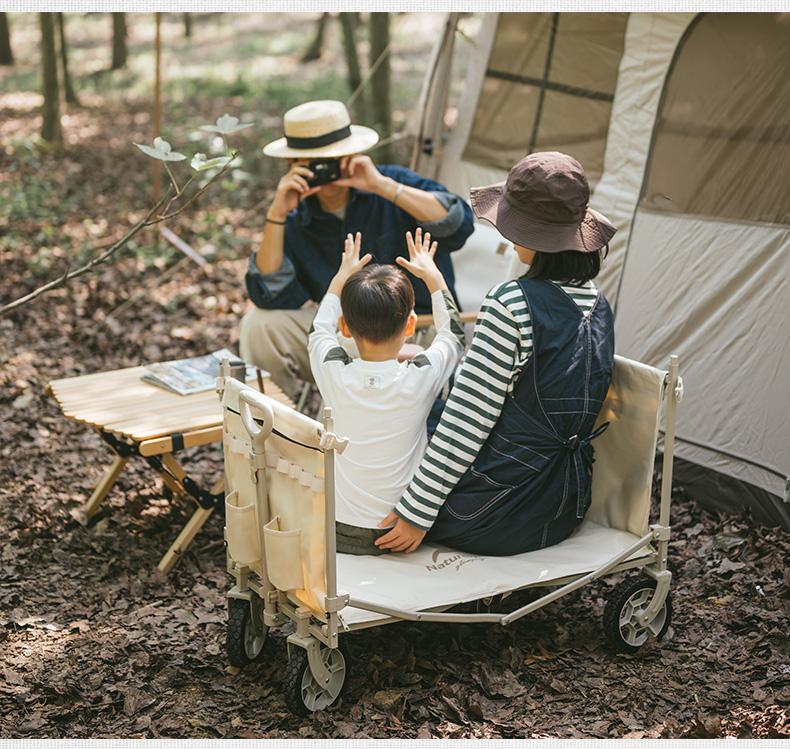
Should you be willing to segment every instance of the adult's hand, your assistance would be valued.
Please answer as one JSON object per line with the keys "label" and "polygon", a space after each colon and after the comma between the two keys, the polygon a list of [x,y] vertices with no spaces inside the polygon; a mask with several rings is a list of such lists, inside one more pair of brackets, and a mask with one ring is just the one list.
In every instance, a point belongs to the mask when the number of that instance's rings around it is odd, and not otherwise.
{"label": "adult's hand", "polygon": [[[389,198],[397,186],[394,181],[383,176],[378,170],[369,156],[362,154],[351,155],[341,158],[341,173],[348,175],[335,181],[334,185],[352,187],[358,190],[375,193]],[[386,194],[388,186],[390,195]]]}
{"label": "adult's hand", "polygon": [[427,532],[416,528],[397,516],[393,511],[377,526],[381,528],[386,528],[394,522],[395,526],[388,533],[376,540],[376,545],[383,549],[388,549],[394,552],[404,551],[408,553],[418,548]]}
{"label": "adult's hand", "polygon": [[300,201],[319,191],[319,187],[310,187],[306,180],[314,175],[308,167],[303,165],[292,164],[288,172],[279,180],[274,199],[267,215],[268,218],[279,221],[284,221],[288,213],[297,207]]}
{"label": "adult's hand", "polygon": [[391,178],[382,175],[367,155],[359,154],[353,156],[345,157],[341,160],[341,171],[348,176],[335,181],[335,185],[352,187],[358,190],[370,192],[392,202],[415,218],[418,222],[432,222],[439,221],[447,215],[447,210],[433,193],[402,184]]}
{"label": "adult's hand", "polygon": [[262,273],[266,274],[278,271],[282,266],[284,254],[285,221],[288,213],[299,205],[299,201],[317,192],[319,187],[309,187],[306,180],[313,175],[310,169],[304,165],[292,164],[289,170],[279,181],[272,204],[267,213],[260,245],[255,257],[256,266]]}

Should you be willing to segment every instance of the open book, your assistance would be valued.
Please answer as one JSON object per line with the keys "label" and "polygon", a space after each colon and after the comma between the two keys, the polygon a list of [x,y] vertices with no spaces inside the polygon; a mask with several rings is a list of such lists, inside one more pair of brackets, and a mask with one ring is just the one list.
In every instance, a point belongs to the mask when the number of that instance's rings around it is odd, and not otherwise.
{"label": "open book", "polygon": [[[219,367],[223,358],[227,358],[232,365],[240,366],[244,363],[235,355],[227,349],[221,349],[206,355],[145,365],[145,372],[142,376],[143,380],[176,393],[184,395],[210,390],[216,386],[216,381],[219,374]],[[252,365],[246,364],[246,370],[245,381],[256,377],[256,368]],[[261,371],[261,377],[269,377],[269,372]]]}

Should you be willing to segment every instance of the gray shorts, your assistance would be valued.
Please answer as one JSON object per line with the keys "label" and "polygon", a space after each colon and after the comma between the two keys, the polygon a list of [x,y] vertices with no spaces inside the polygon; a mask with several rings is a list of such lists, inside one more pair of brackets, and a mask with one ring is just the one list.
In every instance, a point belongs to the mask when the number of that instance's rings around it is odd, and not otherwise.
{"label": "gray shorts", "polygon": [[374,541],[387,533],[392,529],[366,528],[358,527],[336,521],[336,547],[338,552],[356,555],[382,555],[390,552],[386,549],[382,549],[375,545]]}

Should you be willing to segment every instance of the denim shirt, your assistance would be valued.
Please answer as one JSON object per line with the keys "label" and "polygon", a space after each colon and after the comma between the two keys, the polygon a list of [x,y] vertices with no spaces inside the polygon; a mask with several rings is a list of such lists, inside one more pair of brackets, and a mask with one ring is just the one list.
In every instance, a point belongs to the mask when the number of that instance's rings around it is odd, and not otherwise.
{"label": "denim shirt", "polygon": [[[439,242],[435,262],[445,278],[453,295],[454,276],[450,253],[461,248],[473,230],[473,214],[468,204],[438,183],[399,166],[380,166],[380,173],[400,183],[433,193],[449,213],[438,221],[421,223],[387,199],[371,193],[352,189],[344,220],[322,210],[316,196],[310,196],[286,217],[283,264],[278,271],[264,274],[255,265],[256,252],[251,256],[245,280],[249,296],[258,307],[269,309],[297,309],[308,300],[320,301],[339,267],[346,234],[362,232],[361,254],[372,253],[372,263],[394,264],[397,256],[409,257],[405,234],[420,226]],[[419,314],[432,312],[430,296],[425,283],[408,273],[415,289],[415,310]]]}

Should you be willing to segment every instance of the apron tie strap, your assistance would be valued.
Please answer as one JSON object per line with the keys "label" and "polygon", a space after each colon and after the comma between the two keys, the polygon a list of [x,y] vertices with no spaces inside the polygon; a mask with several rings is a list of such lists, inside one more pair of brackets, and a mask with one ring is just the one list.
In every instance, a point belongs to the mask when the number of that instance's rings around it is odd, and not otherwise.
{"label": "apron tie strap", "polygon": [[[578,476],[585,468],[591,471],[593,460],[591,452],[582,449],[588,446],[591,441],[601,435],[608,427],[611,422],[605,422],[584,439],[580,439],[577,434],[565,441],[563,447],[567,449],[573,453],[573,457],[574,465]],[[586,510],[586,506],[587,496],[580,493],[577,500],[577,519],[583,518]]]}

